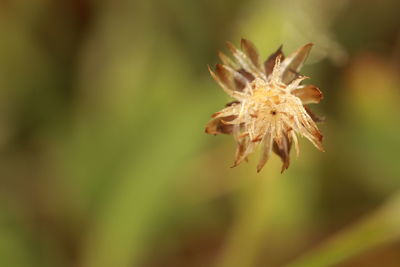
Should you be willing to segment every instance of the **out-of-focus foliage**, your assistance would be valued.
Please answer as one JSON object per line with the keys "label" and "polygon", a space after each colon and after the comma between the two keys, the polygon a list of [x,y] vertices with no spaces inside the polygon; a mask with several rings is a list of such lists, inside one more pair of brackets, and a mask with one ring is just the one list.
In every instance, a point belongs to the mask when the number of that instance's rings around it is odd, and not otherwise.
{"label": "out-of-focus foliage", "polygon": [[[371,1],[343,0],[338,1],[218,0],[189,1],[181,0],[106,0],[100,1],[78,0],[47,1],[3,0],[0,6],[0,267],[42,267],[67,266],[92,267],[125,266],[162,267],[214,266],[218,267],[277,266],[400,266],[399,198],[400,194],[399,136],[400,96],[400,21],[398,17],[400,2],[396,0]],[[316,109],[328,119],[320,126],[325,136],[325,153],[316,152],[308,142],[303,142],[301,156],[293,161],[289,170],[281,176],[279,159],[274,156],[260,174],[255,173],[256,155],[247,164],[231,169],[235,146],[231,138],[204,135],[204,127],[211,113],[220,108],[227,100],[225,95],[209,76],[206,65],[217,63],[217,49],[224,49],[224,41],[237,42],[244,36],[256,44],[262,57],[266,57],[282,43],[286,53],[307,42],[316,44],[303,71],[325,93],[325,99]]]}

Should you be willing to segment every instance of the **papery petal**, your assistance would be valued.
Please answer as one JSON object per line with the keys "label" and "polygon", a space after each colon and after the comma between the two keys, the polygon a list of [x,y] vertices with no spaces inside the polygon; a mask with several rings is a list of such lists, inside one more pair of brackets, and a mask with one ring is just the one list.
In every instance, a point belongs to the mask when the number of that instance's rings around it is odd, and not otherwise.
{"label": "papery petal", "polygon": [[306,76],[299,76],[291,82],[286,88],[286,90],[291,91],[291,92],[297,89],[298,87],[299,89],[299,85],[303,80],[308,79],[310,78]]}
{"label": "papery petal", "polygon": [[209,122],[206,126],[205,131],[207,134],[211,134],[215,135],[220,134],[232,134],[233,132],[233,125],[228,125],[222,122],[225,121],[230,121],[235,119],[237,117],[234,115],[230,115],[232,116],[223,117],[214,119]]}
{"label": "papery petal", "polygon": [[281,81],[281,77],[283,69],[281,65],[281,55],[278,55],[275,59],[275,63],[271,74],[270,74],[268,78],[269,82],[276,83],[280,83]]}
{"label": "papery petal", "polygon": [[256,78],[253,75],[242,68],[243,69],[239,69],[237,72],[241,74],[242,76],[246,78],[248,82],[250,82],[254,80]]}
{"label": "papery petal", "polygon": [[240,101],[234,100],[236,101],[232,101],[226,104],[225,107],[229,107],[233,105],[240,104]]}
{"label": "papery petal", "polygon": [[231,167],[235,167],[239,165],[242,161],[246,159],[249,154],[252,153],[255,147],[255,143],[248,141],[250,140],[246,137],[245,137],[242,142],[238,144],[238,148],[239,150],[237,154],[236,155],[234,165]]}
{"label": "papery petal", "polygon": [[272,148],[272,144],[273,140],[271,134],[272,133],[267,133],[264,138],[263,143],[264,147],[262,149],[261,154],[262,152],[261,157],[257,166],[257,172],[260,172],[267,162],[270,156]]}
{"label": "papery petal", "polygon": [[325,151],[322,145],[322,142],[323,136],[314,123],[313,121],[313,123],[314,125],[306,127],[307,129],[308,130],[302,133],[304,137],[305,137],[318,149],[323,152]]}
{"label": "papery petal", "polygon": [[291,141],[286,134],[283,134],[283,137],[280,139],[274,140],[273,146],[273,150],[281,159],[283,163],[281,171],[282,174],[283,172],[283,171],[289,167],[290,161],[290,155],[291,145],[292,145]]}
{"label": "papery petal", "polygon": [[260,66],[259,59],[259,54],[256,48],[252,42],[243,38],[241,40],[241,48],[254,65],[254,66],[258,67]]}
{"label": "papery petal", "polygon": [[319,123],[317,122],[321,122],[325,121],[325,118],[316,114],[307,106],[303,106],[307,113],[312,119],[313,121]]}
{"label": "papery petal", "polygon": [[301,99],[303,105],[308,104],[314,103],[318,103],[323,99],[323,95],[319,88],[313,85],[303,85],[292,91],[292,94],[296,96]]}
{"label": "papery petal", "polygon": [[294,144],[296,153],[296,157],[298,157],[300,152],[300,151],[297,135],[295,131],[291,130],[290,133],[290,137]]}
{"label": "papery petal", "polygon": [[312,43],[308,43],[294,52],[282,62],[283,73],[282,74],[282,81],[286,84],[288,84],[294,80],[297,76],[313,45]]}
{"label": "papery petal", "polygon": [[222,64],[216,64],[215,68],[215,72],[219,79],[225,86],[231,90],[235,90],[235,86],[233,82],[232,75],[232,73],[227,70]]}
{"label": "papery petal", "polygon": [[234,80],[235,86],[237,91],[243,91],[246,86],[248,82],[250,82],[254,80],[254,76],[250,73],[246,71],[242,68],[237,71],[239,73],[244,77],[245,77],[246,80],[244,81],[241,79],[239,79],[235,78]]}
{"label": "papery petal", "polygon": [[218,51],[218,55],[221,60],[225,65],[229,66],[234,69],[238,69],[239,67],[239,65],[237,63],[230,59],[230,58],[220,51]]}
{"label": "papery petal", "polygon": [[229,106],[227,106],[223,109],[217,112],[212,115],[212,118],[217,118],[226,117],[231,115],[235,115],[239,113],[240,109],[240,105],[234,103],[241,103],[237,101],[233,101]]}
{"label": "papery petal", "polygon": [[275,65],[276,59],[279,55],[282,61],[283,60],[285,59],[284,55],[282,51],[282,44],[277,50],[276,52],[269,56],[269,57],[264,63],[265,72],[267,76],[271,75]]}
{"label": "papery petal", "polygon": [[216,70],[217,72],[219,68],[223,70],[219,70],[224,73],[228,79],[226,82],[229,83],[230,88],[233,90],[239,91],[243,91],[243,90],[249,81],[249,77],[252,77],[252,75],[243,70],[243,71],[240,70],[238,71],[226,65],[217,64],[216,66]]}
{"label": "papery petal", "polygon": [[224,84],[220,79],[212,70],[208,65],[208,69],[211,75],[216,82],[217,80],[217,82],[228,95],[239,100],[245,99],[246,95],[240,92],[236,91],[233,90]]}
{"label": "papery petal", "polygon": [[239,138],[237,141],[237,146],[235,156],[235,161],[233,166],[231,167],[236,167],[245,157],[245,153],[249,143],[249,141],[247,137],[242,137],[244,138]]}
{"label": "papery petal", "polygon": [[265,74],[261,72],[259,68],[256,67],[253,63],[247,56],[245,53],[235,47],[232,43],[228,42],[227,41],[227,45],[229,49],[230,50],[237,61],[241,66],[244,70],[250,73],[254,76],[256,77],[260,77],[264,78]]}

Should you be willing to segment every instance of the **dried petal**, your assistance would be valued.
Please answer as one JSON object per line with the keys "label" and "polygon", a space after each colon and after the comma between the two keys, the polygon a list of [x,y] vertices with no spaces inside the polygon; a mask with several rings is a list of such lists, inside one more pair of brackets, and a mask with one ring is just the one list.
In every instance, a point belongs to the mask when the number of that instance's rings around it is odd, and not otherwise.
{"label": "dried petal", "polygon": [[240,143],[240,149],[239,153],[237,153],[234,164],[232,167],[235,167],[239,165],[242,161],[246,159],[249,154],[252,153],[255,147],[255,143],[251,142],[250,142],[248,138],[244,138],[242,143]]}
{"label": "dried petal", "polygon": [[235,161],[233,166],[231,166],[232,168],[237,166],[238,164],[239,166],[238,160],[244,158],[245,160],[245,156],[244,155],[246,151],[246,149],[248,145],[248,138],[242,138],[242,139],[237,141],[237,146],[235,156]]}
{"label": "dried petal", "polygon": [[233,105],[240,104],[240,101],[234,100],[236,101],[232,101],[226,104],[225,106],[228,107]]}
{"label": "dried petal", "polygon": [[283,172],[283,171],[289,167],[290,162],[290,158],[291,142],[287,136],[285,133],[281,139],[274,140],[276,141],[273,144],[273,150],[281,159],[283,163],[281,171],[282,174]]}
{"label": "dried petal", "polygon": [[255,77],[263,77],[264,75],[264,73],[252,63],[252,62],[247,56],[245,53],[237,49],[232,43],[228,42],[227,41],[227,45],[229,49],[230,50],[237,61],[242,67],[245,70],[250,73]]}
{"label": "dried petal", "polygon": [[230,59],[230,58],[220,51],[218,51],[218,55],[221,60],[224,64],[233,68],[234,69],[238,69],[239,67],[239,65]]}
{"label": "dried petal", "polygon": [[310,78],[306,76],[298,76],[297,78],[293,80],[289,85],[288,83],[287,90],[288,90],[292,92],[293,91],[297,88],[299,88],[299,85],[303,80],[308,79]]}
{"label": "dried petal", "polygon": [[216,74],[221,82],[224,83],[225,86],[231,90],[235,90],[235,87],[232,81],[232,76],[230,72],[225,68],[224,68],[222,64],[216,64],[215,71]]}
{"label": "dried petal", "polygon": [[276,52],[271,55],[270,56],[265,62],[264,64],[265,72],[267,76],[271,75],[272,72],[274,68],[276,60],[276,59],[279,55],[282,61],[285,58],[283,53],[282,50],[282,45],[281,45]]}
{"label": "dried petal", "polygon": [[267,162],[270,156],[272,148],[272,141],[273,143],[272,135],[269,133],[267,133],[264,138],[264,148],[263,146],[261,153],[262,151],[261,157],[257,166],[257,172],[260,172]]}
{"label": "dried petal", "polygon": [[[231,90],[242,91],[244,87],[245,87],[249,80],[248,81],[249,74],[250,76],[252,75],[244,71],[237,71],[230,67],[230,66],[218,64],[216,65],[220,65],[220,69],[221,67],[228,76],[229,78],[228,82],[231,87],[233,89]],[[238,86],[238,84],[243,85],[243,88]]]}
{"label": "dried petal", "polygon": [[258,67],[260,66],[259,61],[259,55],[253,43],[248,40],[244,39],[242,39],[241,42],[241,48],[243,51],[248,57],[256,67]]}
{"label": "dried petal", "polygon": [[303,105],[308,104],[314,103],[318,103],[323,99],[323,95],[322,93],[316,86],[312,85],[303,85],[292,91],[292,94],[300,98],[303,104]]}
{"label": "dried petal", "polygon": [[244,76],[247,80],[249,82],[253,81],[256,78],[253,75],[242,68],[243,69],[239,69],[237,72]]}
{"label": "dried petal", "polygon": [[287,84],[293,81],[296,77],[308,55],[313,45],[312,43],[309,43],[300,48],[293,53],[282,62],[282,67],[284,70],[282,76],[282,81],[286,84]]}
{"label": "dried petal", "polygon": [[206,126],[205,132],[209,134],[217,135],[218,134],[232,134],[234,125],[228,125],[225,123],[222,122],[225,121],[230,121],[235,119],[236,117],[235,115],[231,115],[226,117],[218,118],[211,120]]}
{"label": "dried petal", "polygon": [[239,92],[235,91],[234,91],[223,83],[216,74],[212,71],[210,67],[208,67],[208,69],[211,75],[223,89],[228,95],[232,97],[241,100],[239,99],[244,99],[245,95]]}
{"label": "dried petal", "polygon": [[212,118],[218,118],[225,117],[238,113],[238,112],[240,109],[240,105],[238,105],[233,103],[223,109],[217,112],[212,115]]}
{"label": "dried petal", "polygon": [[318,115],[313,112],[308,106],[304,106],[304,108],[309,116],[311,117],[314,122],[321,122],[325,121],[325,118]]}

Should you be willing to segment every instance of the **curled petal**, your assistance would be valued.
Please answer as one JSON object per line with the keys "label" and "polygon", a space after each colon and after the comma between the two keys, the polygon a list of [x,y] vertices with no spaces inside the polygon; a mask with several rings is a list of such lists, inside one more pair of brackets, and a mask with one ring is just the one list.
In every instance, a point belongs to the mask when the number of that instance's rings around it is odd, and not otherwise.
{"label": "curled petal", "polygon": [[303,65],[303,64],[307,57],[313,45],[312,43],[308,43],[294,52],[282,62],[283,73],[282,76],[282,81],[286,84],[290,83],[291,82],[296,78],[297,74]]}
{"label": "curled petal", "polygon": [[301,99],[303,105],[308,104],[314,103],[318,103],[323,99],[323,95],[322,93],[316,86],[312,85],[303,85],[305,86],[301,86],[291,92],[291,93]]}

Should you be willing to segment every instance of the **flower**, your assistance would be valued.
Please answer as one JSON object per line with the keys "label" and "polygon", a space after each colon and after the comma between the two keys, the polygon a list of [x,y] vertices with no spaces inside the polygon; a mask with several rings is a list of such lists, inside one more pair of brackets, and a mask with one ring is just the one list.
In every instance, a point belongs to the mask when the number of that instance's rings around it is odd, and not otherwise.
{"label": "flower", "polygon": [[211,75],[228,95],[235,100],[227,104],[225,108],[213,114],[212,119],[206,126],[205,132],[209,134],[231,134],[237,142],[237,148],[233,167],[239,165],[258,145],[262,146],[262,153],[257,168],[257,173],[264,167],[272,151],[280,157],[283,163],[281,173],[289,167],[291,146],[294,142],[297,155],[299,154],[298,135],[306,138],[317,148],[323,152],[322,141],[323,137],[316,124],[320,119],[305,105],[313,103],[319,103],[323,96],[320,90],[315,85],[301,85],[302,81],[308,78],[300,75],[299,71],[308,55],[312,45],[311,43],[305,45],[286,58],[282,51],[282,46],[262,64],[255,46],[249,40],[241,39],[241,51],[230,43],[226,44],[236,60],[234,61],[220,52],[219,56],[223,64],[217,64],[214,71],[209,67]]}

